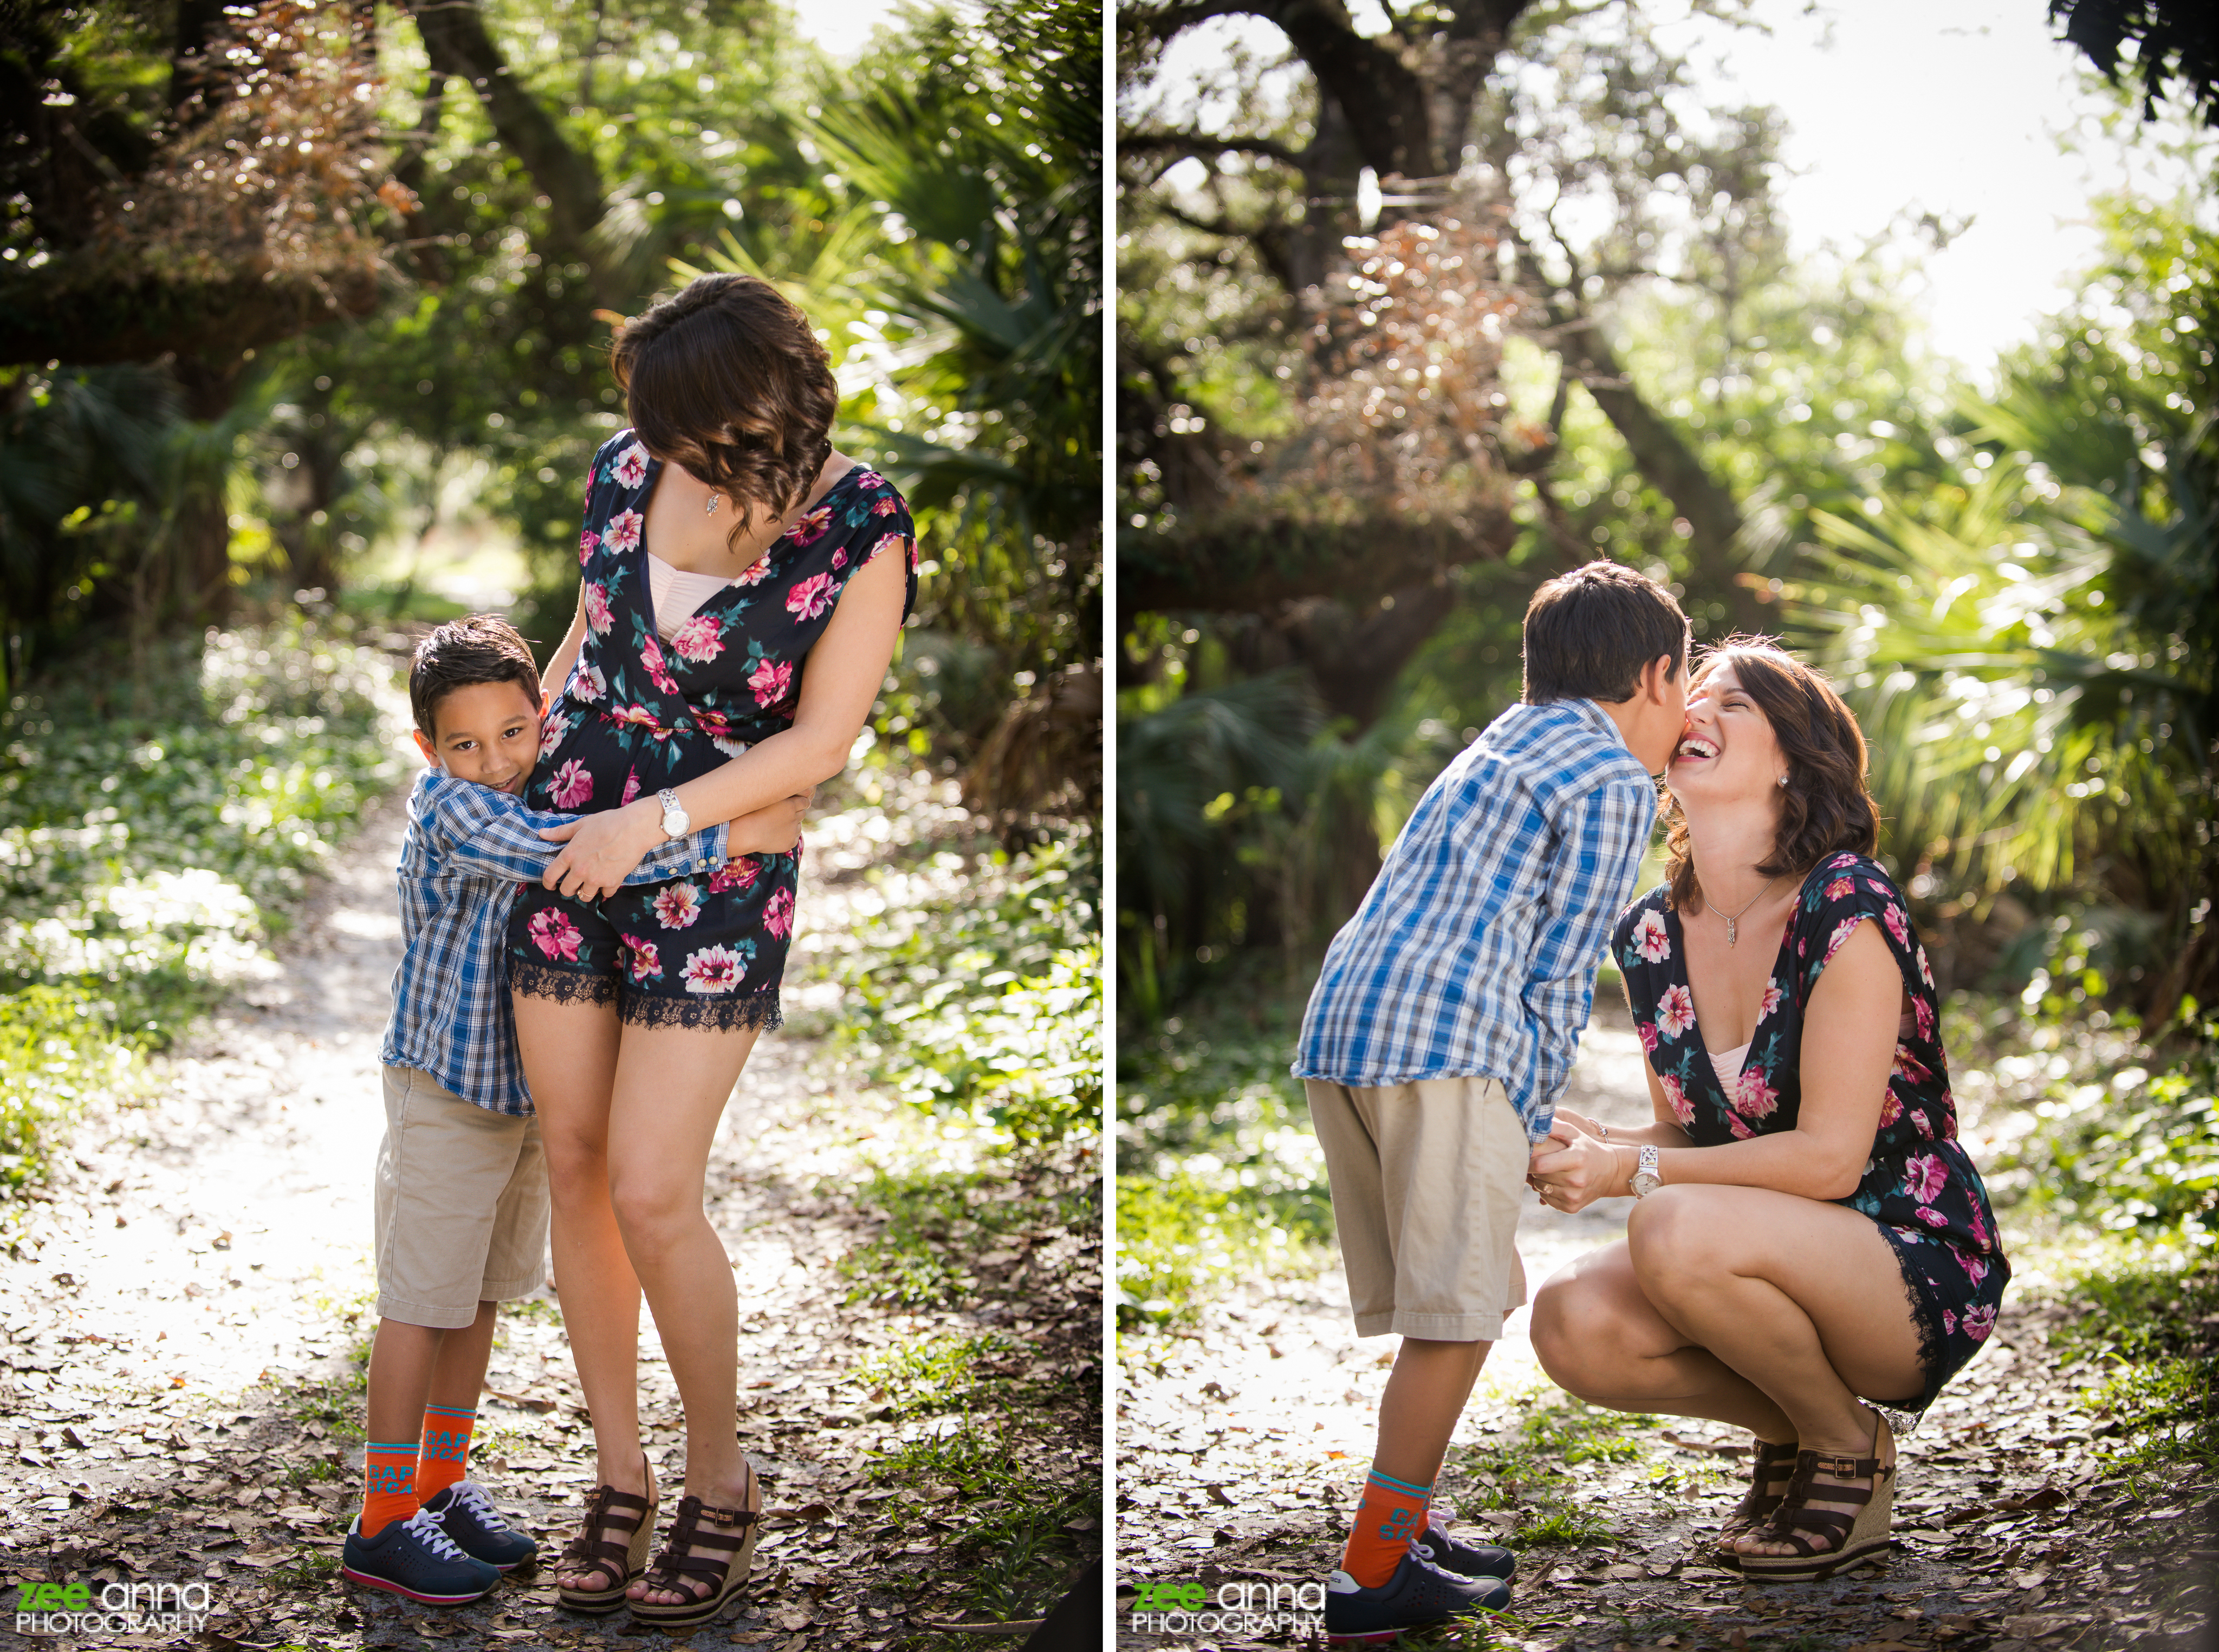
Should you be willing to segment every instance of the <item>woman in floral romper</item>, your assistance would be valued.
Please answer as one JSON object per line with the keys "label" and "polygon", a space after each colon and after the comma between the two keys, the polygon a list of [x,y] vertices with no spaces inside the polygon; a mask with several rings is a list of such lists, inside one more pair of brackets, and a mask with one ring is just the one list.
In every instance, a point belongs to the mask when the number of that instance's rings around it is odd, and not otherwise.
{"label": "woman in floral romper", "polygon": [[[528,797],[535,805],[585,814],[543,886],[526,886],[513,909],[507,947],[519,1051],[544,1130],[552,1196],[554,1265],[567,1329],[595,1432],[600,1485],[556,1580],[563,1604],[681,1627],[712,1617],[746,1577],[761,1493],[735,1438],[737,1303],[732,1267],[703,1210],[705,1163],[722,1111],[759,1031],[778,1024],[780,979],[795,919],[797,854],[743,855],[662,885],[625,891],[619,879],[656,842],[807,790],[841,770],[875,699],[916,589],[915,537],[907,508],[886,480],[832,450],[828,429],[837,398],[826,357],[805,318],[765,283],[715,276],[651,309],[621,332],[612,360],[634,422],[596,454],[587,487],[578,613],[546,676],[566,685],[550,706]],[[636,1369],[637,1308],[643,1288],[686,1408],[686,1491],[660,1559],[640,1576],[658,1495],[639,1447]]]}
{"label": "woman in floral romper", "polygon": [[1671,766],[1671,877],[1626,909],[1613,941],[1648,1061],[1654,1123],[1613,1129],[1563,1109],[1532,1170],[1545,1202],[1566,1210],[1625,1192],[1655,1150],[1625,1241],[1582,1258],[1549,1280],[1534,1301],[1534,1348],[1549,1374],[1573,1394],[1616,1408],[1712,1418],[1747,1426],[1756,1435],[1751,1486],[1719,1538],[1718,1558],[1755,1579],[1820,1578],[1886,1552],[1895,1452],[1883,1407],[1920,1413],[1990,1334],[2008,1274],[1982,1181],[1958,1139],[1931,968],[1896,886],[1874,859],[1878,816],[1864,788],[1865,746],[1853,718],[1824,678],[1773,646],[1736,640],[1710,655],[1690,693],[1687,734]]}

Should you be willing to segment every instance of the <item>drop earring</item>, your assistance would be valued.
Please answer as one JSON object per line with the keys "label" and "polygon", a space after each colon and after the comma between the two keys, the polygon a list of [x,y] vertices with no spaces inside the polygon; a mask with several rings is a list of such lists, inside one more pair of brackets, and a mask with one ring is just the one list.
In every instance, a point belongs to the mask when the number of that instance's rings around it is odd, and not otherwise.
{"label": "drop earring", "polygon": [[705,506],[705,514],[713,514],[717,510],[721,500],[722,494],[712,493]]}

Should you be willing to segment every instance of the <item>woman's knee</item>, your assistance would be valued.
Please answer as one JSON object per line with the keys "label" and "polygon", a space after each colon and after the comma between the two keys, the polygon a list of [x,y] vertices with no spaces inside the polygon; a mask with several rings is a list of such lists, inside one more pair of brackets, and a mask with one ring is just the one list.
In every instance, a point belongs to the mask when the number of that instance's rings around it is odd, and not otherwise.
{"label": "woman's knee", "polygon": [[1623,1386],[1623,1375],[1630,1358],[1622,1318],[1612,1308],[1606,1293],[1589,1282],[1567,1272],[1551,1278],[1537,1293],[1532,1302],[1530,1334],[1537,1359],[1553,1382],[1578,1397],[1588,1400]]}
{"label": "woman's knee", "polygon": [[1713,1202],[1706,1197],[1708,1189],[1693,1186],[1668,1186],[1656,1189],[1636,1203],[1626,1225],[1628,1251],[1638,1280],[1653,1296],[1658,1289],[1669,1290],[1675,1283],[1712,1276],[1725,1265],[1724,1239]]}
{"label": "woman's knee", "polygon": [[705,1221],[699,1186],[664,1177],[626,1172],[620,1165],[610,1177],[610,1197],[619,1230],[635,1261],[662,1254]]}

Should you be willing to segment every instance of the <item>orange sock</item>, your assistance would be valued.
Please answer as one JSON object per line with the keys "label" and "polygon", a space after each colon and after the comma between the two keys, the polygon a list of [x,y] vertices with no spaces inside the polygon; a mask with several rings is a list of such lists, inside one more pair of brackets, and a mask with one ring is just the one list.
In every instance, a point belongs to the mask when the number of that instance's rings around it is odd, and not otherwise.
{"label": "orange sock", "polygon": [[1369,1475],[1350,1536],[1346,1545],[1340,1568],[1363,1588],[1379,1587],[1389,1581],[1415,1537],[1425,1529],[1432,1487],[1416,1487],[1384,1475],[1375,1469]]}
{"label": "orange sock", "polygon": [[469,1447],[475,1424],[476,1410],[428,1404],[425,1410],[420,1460],[415,1473],[415,1490],[420,1500],[426,1501],[467,1475]]}
{"label": "orange sock", "polygon": [[413,1517],[421,1508],[414,1489],[419,1450],[416,1443],[370,1443],[364,1448],[365,1494],[359,1525],[360,1535],[372,1539],[389,1524]]}

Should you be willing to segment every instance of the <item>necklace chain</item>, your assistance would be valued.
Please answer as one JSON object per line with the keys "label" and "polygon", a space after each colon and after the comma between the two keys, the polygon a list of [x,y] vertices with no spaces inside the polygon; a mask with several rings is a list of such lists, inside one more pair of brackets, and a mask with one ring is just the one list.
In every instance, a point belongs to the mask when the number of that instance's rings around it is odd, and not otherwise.
{"label": "necklace chain", "polygon": [[1779,879],[1776,874],[1761,888],[1757,894],[1737,913],[1725,916],[1727,942],[1730,947],[1736,947],[1737,940],[1737,923],[1740,917],[1747,914]]}

